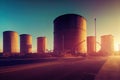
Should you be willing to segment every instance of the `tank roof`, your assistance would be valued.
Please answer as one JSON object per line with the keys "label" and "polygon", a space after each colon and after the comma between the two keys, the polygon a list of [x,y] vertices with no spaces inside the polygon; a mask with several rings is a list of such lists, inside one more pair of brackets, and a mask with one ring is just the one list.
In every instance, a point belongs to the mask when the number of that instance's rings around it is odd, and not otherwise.
{"label": "tank roof", "polygon": [[32,36],[29,34],[22,34],[19,36]]}
{"label": "tank roof", "polygon": [[87,19],[82,16],[78,14],[74,14],[70,13],[72,14],[65,14],[61,15],[54,19],[54,22],[60,19],[61,18],[73,16],[84,18],[85,20]]}
{"label": "tank roof", "polygon": [[12,31],[8,30],[9,31],[4,31],[4,33],[7,32],[13,32],[18,33],[16,31]]}
{"label": "tank roof", "polygon": [[37,39],[40,38],[47,38],[44,36],[40,37],[37,37]]}
{"label": "tank roof", "polygon": [[91,37],[96,37],[94,36],[87,36],[88,38]]}
{"label": "tank roof", "polygon": [[114,36],[110,34],[108,35],[103,35],[100,37],[112,37]]}

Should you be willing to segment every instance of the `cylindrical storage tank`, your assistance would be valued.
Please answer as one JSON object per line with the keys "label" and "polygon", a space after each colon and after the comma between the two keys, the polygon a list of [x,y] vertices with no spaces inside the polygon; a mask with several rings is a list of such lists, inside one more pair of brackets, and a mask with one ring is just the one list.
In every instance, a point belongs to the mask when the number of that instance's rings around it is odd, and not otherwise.
{"label": "cylindrical storage tank", "polygon": [[101,37],[101,51],[103,54],[104,55],[113,55],[114,53],[114,37],[111,35],[104,35],[102,36]]}
{"label": "cylindrical storage tank", "polygon": [[12,53],[18,53],[19,52],[18,45],[18,33],[14,31],[6,31],[4,32],[3,33],[3,53],[6,55],[10,55]]}
{"label": "cylindrical storage tank", "polygon": [[88,36],[87,39],[87,52],[90,56],[91,55],[96,52],[96,37],[94,36]]}
{"label": "cylindrical storage tank", "polygon": [[32,53],[32,36],[28,34],[21,34],[20,37],[20,52],[21,54],[25,54]]}
{"label": "cylindrical storage tank", "polygon": [[82,53],[86,53],[86,46],[87,48],[86,43],[86,19],[83,17],[79,15],[75,14],[66,14],[61,16],[60,16],[55,19],[54,22],[54,51],[57,52],[61,53],[61,51],[64,52],[75,52]]}
{"label": "cylindrical storage tank", "polygon": [[47,41],[46,37],[38,37],[37,40],[37,53],[45,53],[47,48]]}

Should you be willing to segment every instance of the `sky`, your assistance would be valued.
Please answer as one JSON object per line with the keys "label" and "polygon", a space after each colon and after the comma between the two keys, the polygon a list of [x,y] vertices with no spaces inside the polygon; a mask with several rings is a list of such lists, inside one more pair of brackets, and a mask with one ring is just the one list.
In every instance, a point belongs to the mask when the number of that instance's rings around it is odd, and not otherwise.
{"label": "sky", "polygon": [[118,44],[120,44],[120,0],[0,0],[0,50],[2,50],[3,42],[3,31],[5,31],[9,30],[18,32],[19,36],[21,34],[30,34],[32,35],[33,43],[33,51],[36,51],[36,46],[37,42],[36,38],[42,36],[48,37],[47,38],[48,49],[51,50],[53,49],[53,20],[57,17],[61,15],[66,14],[72,13],[77,14],[84,16],[87,20],[87,36],[94,36],[94,18],[96,18],[97,36],[97,41],[100,42],[100,36],[104,35],[108,35],[110,34],[114,36],[115,46],[116,50],[118,48]]}

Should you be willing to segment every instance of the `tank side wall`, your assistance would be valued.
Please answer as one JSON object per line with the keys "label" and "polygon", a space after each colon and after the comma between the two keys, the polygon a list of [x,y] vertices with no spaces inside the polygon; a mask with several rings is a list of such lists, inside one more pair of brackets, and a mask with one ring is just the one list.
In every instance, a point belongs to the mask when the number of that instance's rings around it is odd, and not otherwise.
{"label": "tank side wall", "polygon": [[30,35],[21,35],[20,38],[20,52],[21,54],[32,53],[32,36]]}
{"label": "tank side wall", "polygon": [[105,35],[107,36],[102,36],[101,39],[101,51],[106,55],[113,55],[114,49],[114,40],[113,36]]}
{"label": "tank side wall", "polygon": [[37,39],[37,52],[40,53],[45,53],[46,51],[47,44],[47,40],[46,37],[40,37],[38,38]]}
{"label": "tank side wall", "polygon": [[18,37],[19,39],[18,34],[17,32],[9,31],[5,31],[7,32],[3,32],[3,53],[7,54],[5,53],[9,54],[14,53],[18,53],[19,52],[18,41]]}
{"label": "tank side wall", "polygon": [[93,37],[87,37],[87,52],[88,54],[92,54],[95,53],[96,50],[95,49],[96,40],[95,36],[91,36]]}
{"label": "tank side wall", "polygon": [[55,21],[54,22],[54,51],[56,51],[60,52],[64,50],[64,51],[69,52],[69,51],[72,52],[76,51],[77,52],[82,53],[86,53],[87,49],[86,51],[87,48],[85,47],[87,47],[86,42],[86,33],[87,35],[86,30],[86,20],[84,18],[77,16],[70,16],[68,17],[64,17],[59,20]]}

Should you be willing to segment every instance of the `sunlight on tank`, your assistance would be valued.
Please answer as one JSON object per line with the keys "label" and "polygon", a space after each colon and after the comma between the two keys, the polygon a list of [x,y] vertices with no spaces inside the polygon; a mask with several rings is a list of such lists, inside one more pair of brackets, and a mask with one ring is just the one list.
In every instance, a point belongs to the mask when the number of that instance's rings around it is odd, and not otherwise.
{"label": "sunlight on tank", "polygon": [[102,36],[101,37],[101,52],[105,54],[103,55],[113,55],[114,53],[114,37],[111,35],[104,35]]}
{"label": "sunlight on tank", "polygon": [[3,34],[3,53],[6,55],[10,55],[12,53],[18,53],[19,52],[18,45],[18,33],[14,31],[4,31]]}
{"label": "sunlight on tank", "polygon": [[96,52],[96,37],[94,36],[88,36],[87,39],[87,53],[90,55]]}
{"label": "sunlight on tank", "polygon": [[37,53],[45,53],[47,48],[47,38],[45,37],[38,37],[37,40]]}

